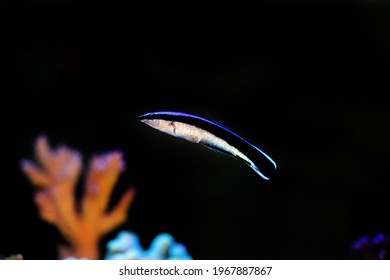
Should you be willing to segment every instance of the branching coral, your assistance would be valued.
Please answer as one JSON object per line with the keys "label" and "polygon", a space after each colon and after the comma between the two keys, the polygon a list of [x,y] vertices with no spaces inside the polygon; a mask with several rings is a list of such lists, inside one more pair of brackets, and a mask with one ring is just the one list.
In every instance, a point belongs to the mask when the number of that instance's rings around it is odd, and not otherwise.
{"label": "branching coral", "polygon": [[132,202],[136,191],[132,188],[127,190],[112,211],[107,212],[107,206],[114,186],[124,167],[124,161],[120,152],[111,152],[93,157],[89,164],[86,176],[84,194],[80,205],[77,204],[74,192],[82,169],[82,158],[79,152],[63,146],[52,150],[45,135],[37,138],[35,145],[35,152],[39,166],[28,160],[22,160],[21,166],[23,171],[34,185],[39,189],[35,195],[35,201],[38,207],[42,219],[56,226],[68,242],[70,246],[61,246],[59,252],[61,258],[74,257],[78,258],[99,259],[98,245],[101,237],[125,221],[128,209]]}

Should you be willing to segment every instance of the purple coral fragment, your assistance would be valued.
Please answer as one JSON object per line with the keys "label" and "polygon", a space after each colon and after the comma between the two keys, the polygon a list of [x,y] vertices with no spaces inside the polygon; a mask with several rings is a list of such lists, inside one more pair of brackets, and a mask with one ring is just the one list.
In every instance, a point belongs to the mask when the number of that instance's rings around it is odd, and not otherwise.
{"label": "purple coral fragment", "polygon": [[352,244],[352,250],[355,256],[359,259],[378,259],[382,260],[385,259],[389,259],[390,255],[390,234],[380,233],[371,238],[366,235],[361,237]]}

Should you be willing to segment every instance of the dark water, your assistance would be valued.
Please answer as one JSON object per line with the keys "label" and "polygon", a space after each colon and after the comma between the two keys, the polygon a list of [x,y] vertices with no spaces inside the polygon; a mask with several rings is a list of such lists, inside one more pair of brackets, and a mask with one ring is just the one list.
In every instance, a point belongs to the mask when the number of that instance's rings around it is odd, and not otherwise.
{"label": "dark water", "polygon": [[[55,3],[44,1],[14,1],[2,4],[1,53],[2,156],[3,168],[0,192],[0,254],[22,253],[28,259],[56,258],[56,244],[62,241],[56,230],[39,219],[32,199],[33,188],[19,169],[19,159],[33,157],[33,140],[44,132],[54,145],[63,143],[82,152],[86,163],[93,154],[118,149],[123,151],[127,166],[113,194],[113,204],[128,186],[136,186],[138,193],[129,213],[129,221],[120,228],[137,231],[145,247],[159,232],[167,232],[187,245],[189,253],[197,259],[354,259],[350,251],[352,242],[364,234],[374,235],[379,232],[390,232],[388,178],[390,151],[390,107],[386,96],[390,89],[388,66],[390,61],[389,6],[384,2],[356,1],[280,2],[240,1],[216,2],[132,1],[80,1],[62,1]],[[143,113],[161,110],[184,111],[217,120],[267,152],[278,163],[278,173],[272,182],[264,182],[250,168],[235,160],[158,132],[138,122],[136,117]],[[104,240],[112,238],[119,229]]]}

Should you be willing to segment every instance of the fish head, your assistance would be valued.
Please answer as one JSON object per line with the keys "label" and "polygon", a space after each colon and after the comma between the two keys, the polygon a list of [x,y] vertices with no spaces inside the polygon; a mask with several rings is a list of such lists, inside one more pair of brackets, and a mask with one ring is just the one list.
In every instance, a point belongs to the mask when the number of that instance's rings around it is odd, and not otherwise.
{"label": "fish head", "polygon": [[151,119],[141,119],[140,121],[148,125],[153,128],[161,131],[171,135],[175,135],[175,127],[173,122],[171,121],[164,120],[160,119],[155,119],[149,118]]}

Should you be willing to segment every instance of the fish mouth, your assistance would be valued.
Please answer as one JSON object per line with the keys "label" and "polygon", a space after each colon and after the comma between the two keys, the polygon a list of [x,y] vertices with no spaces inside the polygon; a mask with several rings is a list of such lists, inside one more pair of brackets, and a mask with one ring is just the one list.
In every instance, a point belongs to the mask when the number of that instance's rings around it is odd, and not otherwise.
{"label": "fish mouth", "polygon": [[143,124],[144,123],[154,128],[156,128],[158,124],[157,124],[156,120],[150,119],[142,119],[140,120]]}

